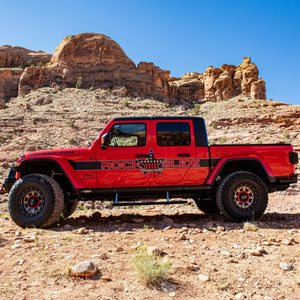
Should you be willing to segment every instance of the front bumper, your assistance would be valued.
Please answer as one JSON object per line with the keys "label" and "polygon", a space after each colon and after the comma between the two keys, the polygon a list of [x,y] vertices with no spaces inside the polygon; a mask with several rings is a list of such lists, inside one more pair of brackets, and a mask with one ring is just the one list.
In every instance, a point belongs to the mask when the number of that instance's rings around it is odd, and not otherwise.
{"label": "front bumper", "polygon": [[16,171],[14,169],[15,161],[12,165],[12,166],[9,173],[8,177],[6,178],[5,179],[2,190],[3,190],[8,193],[11,189],[13,185],[16,181],[15,174],[16,176]]}

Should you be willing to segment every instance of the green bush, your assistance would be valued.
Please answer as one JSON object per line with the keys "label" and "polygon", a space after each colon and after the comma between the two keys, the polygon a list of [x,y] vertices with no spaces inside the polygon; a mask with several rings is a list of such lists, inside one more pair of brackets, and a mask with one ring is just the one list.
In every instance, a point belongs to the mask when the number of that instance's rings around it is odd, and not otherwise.
{"label": "green bush", "polygon": [[138,250],[133,259],[133,265],[138,277],[147,284],[157,284],[168,278],[170,269],[172,264],[166,259],[156,255],[152,254],[148,254],[145,247]]}

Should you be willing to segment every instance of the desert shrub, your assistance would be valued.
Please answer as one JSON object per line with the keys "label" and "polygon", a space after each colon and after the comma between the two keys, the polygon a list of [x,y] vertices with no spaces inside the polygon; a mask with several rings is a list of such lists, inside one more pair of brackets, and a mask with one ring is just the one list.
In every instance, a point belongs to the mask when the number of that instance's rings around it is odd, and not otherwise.
{"label": "desert shrub", "polygon": [[256,223],[252,222],[245,222],[243,225],[243,229],[246,231],[257,231],[258,227],[257,227]]}
{"label": "desert shrub", "polygon": [[167,278],[171,267],[171,263],[167,259],[160,256],[157,256],[153,254],[148,254],[145,247],[138,249],[133,258],[133,265],[137,275],[141,280],[147,284],[156,284],[161,282]]}
{"label": "desert shrub", "polygon": [[77,81],[76,84],[76,88],[80,89],[82,85],[82,77],[80,76]]}
{"label": "desert shrub", "polygon": [[192,110],[192,116],[197,116],[199,114],[200,110],[200,104],[196,103],[198,104],[195,104]]}

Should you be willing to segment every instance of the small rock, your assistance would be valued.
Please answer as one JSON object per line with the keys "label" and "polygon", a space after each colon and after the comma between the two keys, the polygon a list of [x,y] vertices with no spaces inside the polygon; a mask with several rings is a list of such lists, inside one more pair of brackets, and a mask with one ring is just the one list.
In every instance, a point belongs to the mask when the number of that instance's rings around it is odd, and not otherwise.
{"label": "small rock", "polygon": [[222,226],[217,226],[217,231],[225,231],[226,229]]}
{"label": "small rock", "polygon": [[136,223],[143,223],[144,221],[144,219],[142,218],[133,218],[133,221]]}
{"label": "small rock", "polygon": [[221,251],[220,254],[226,257],[231,257],[232,255],[230,252],[226,251]]}
{"label": "small rock", "polygon": [[25,260],[20,260],[18,263],[18,265],[23,265],[25,262]]}
{"label": "small rock", "polygon": [[21,247],[21,245],[19,244],[15,244],[11,246],[12,251],[13,250]]}
{"label": "small rock", "polygon": [[166,292],[168,292],[173,291],[176,287],[175,285],[168,282],[163,281],[161,284],[161,288]]}
{"label": "small rock", "polygon": [[258,247],[256,250],[257,252],[264,253],[266,252],[264,248],[262,247]]}
{"label": "small rock", "polygon": [[173,224],[174,223],[173,219],[169,218],[163,218],[162,222],[163,221],[165,223],[169,223]]}
{"label": "small rock", "polygon": [[186,227],[184,227],[180,229],[179,232],[180,233],[184,233],[188,232],[189,229]]}
{"label": "small rock", "polygon": [[166,231],[174,228],[172,227],[174,226],[168,226],[166,227],[162,230]]}
{"label": "small rock", "polygon": [[171,297],[175,297],[176,295],[176,293],[174,292],[170,292],[169,295]]}
{"label": "small rock", "polygon": [[16,231],[15,234],[15,236],[22,236],[22,232],[20,231]]}
{"label": "small rock", "polygon": [[99,258],[105,260],[109,258],[107,254],[105,253],[103,253],[99,255]]}
{"label": "small rock", "polygon": [[123,252],[125,250],[121,247],[118,247],[116,250],[116,252]]}
{"label": "small rock", "polygon": [[201,281],[206,282],[210,280],[209,276],[203,274],[199,274],[198,277]]}
{"label": "small rock", "polygon": [[82,228],[80,228],[72,231],[73,233],[82,235],[83,234],[87,234],[89,231],[84,227]]}
{"label": "small rock", "polygon": [[82,262],[73,267],[71,271],[70,272],[70,276],[85,277],[89,277],[94,275],[98,270],[98,269],[92,262],[88,261],[83,261],[85,262]]}
{"label": "small rock", "polygon": [[35,242],[36,238],[37,237],[34,236],[30,237],[26,237],[25,236],[24,241],[30,243]]}
{"label": "small rock", "polygon": [[147,246],[147,253],[150,255],[154,255],[158,256],[162,254],[163,252],[163,250],[161,248],[153,246],[149,246],[148,248]]}
{"label": "small rock", "polygon": [[188,238],[186,234],[184,233],[183,232],[180,236],[179,240],[188,240]]}
{"label": "small rock", "polygon": [[7,162],[3,162],[1,165],[1,167],[6,168],[7,168],[11,165]]}
{"label": "small rock", "polygon": [[5,109],[6,107],[6,105],[4,101],[0,99],[0,109]]}
{"label": "small rock", "polygon": [[67,225],[64,225],[63,229],[64,227],[64,230],[71,230],[72,228],[73,227],[69,224],[65,224]]}
{"label": "small rock", "polygon": [[234,295],[235,299],[239,299],[237,300],[241,299],[245,298],[245,297],[244,293],[237,293],[236,295],[235,293],[235,297]]}
{"label": "small rock", "polygon": [[282,245],[293,245],[293,241],[294,243],[293,239],[283,239],[281,242]]}
{"label": "small rock", "polygon": [[295,268],[291,265],[286,263],[282,263],[281,261],[280,265],[281,269],[282,269],[286,271],[290,271],[294,269]]}

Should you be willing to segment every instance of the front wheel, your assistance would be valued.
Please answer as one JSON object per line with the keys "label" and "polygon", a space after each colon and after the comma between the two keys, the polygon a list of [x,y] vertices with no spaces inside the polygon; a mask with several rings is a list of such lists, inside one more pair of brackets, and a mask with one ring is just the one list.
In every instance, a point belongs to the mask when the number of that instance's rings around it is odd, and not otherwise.
{"label": "front wheel", "polygon": [[244,221],[257,219],[259,217],[264,213],[268,203],[268,194],[266,186],[260,177],[253,173],[244,171],[237,171],[226,176],[221,182],[217,190],[216,198],[218,207],[224,216],[235,221]]}
{"label": "front wheel", "polygon": [[58,220],[63,209],[64,205],[64,198],[62,190],[58,183],[51,177],[41,174],[31,174],[23,177],[15,183],[10,192],[8,202],[9,213],[16,224],[22,227],[34,227],[41,228],[50,226]]}

